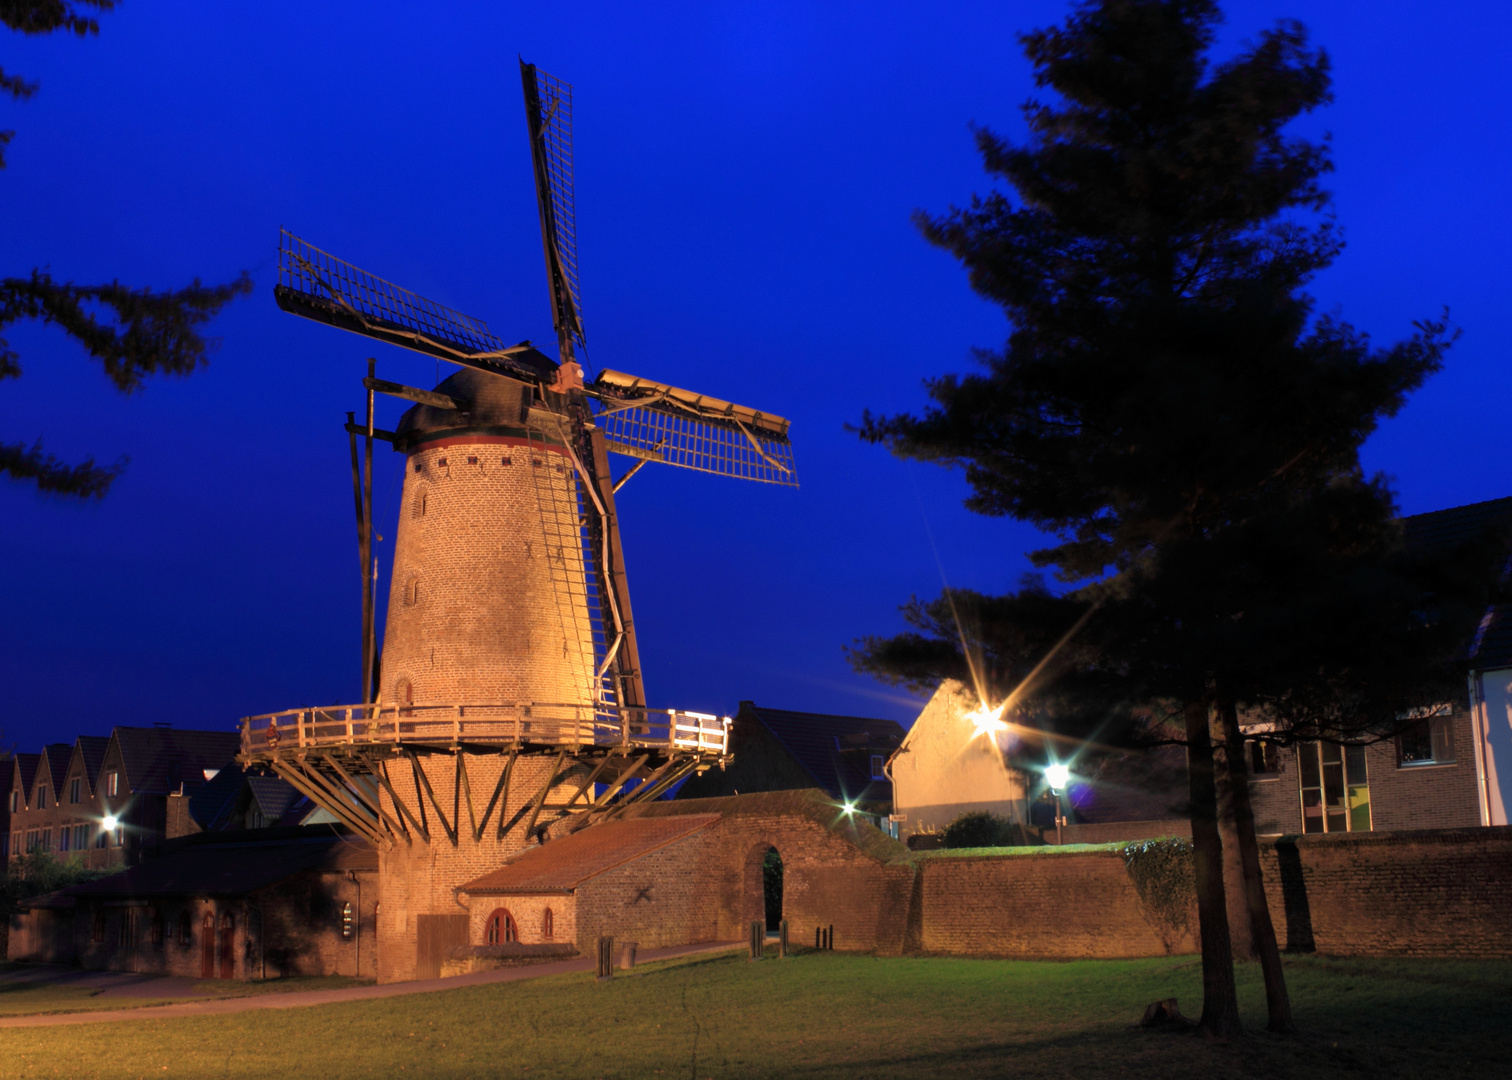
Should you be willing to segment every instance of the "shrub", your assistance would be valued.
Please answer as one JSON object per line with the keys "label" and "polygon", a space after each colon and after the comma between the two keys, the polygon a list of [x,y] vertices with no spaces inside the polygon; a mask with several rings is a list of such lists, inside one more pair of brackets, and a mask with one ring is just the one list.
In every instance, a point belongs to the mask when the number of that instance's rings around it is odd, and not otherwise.
{"label": "shrub", "polygon": [[961,814],[943,830],[943,846],[947,848],[960,848],[1026,846],[1032,842],[1022,825],[987,811],[974,811]]}

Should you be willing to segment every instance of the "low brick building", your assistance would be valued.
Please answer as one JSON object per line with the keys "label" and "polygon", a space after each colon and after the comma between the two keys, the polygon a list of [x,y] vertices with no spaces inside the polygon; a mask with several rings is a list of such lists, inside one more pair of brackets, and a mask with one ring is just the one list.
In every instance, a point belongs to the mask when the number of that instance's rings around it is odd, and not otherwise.
{"label": "low brick building", "polygon": [[376,852],[366,841],[322,827],[200,834],[174,842],[162,856],[124,871],[35,899],[10,922],[9,960],[75,964],[87,968],[227,979],[258,979],[294,975],[340,974],[374,977],[377,969],[374,928],[378,900]]}

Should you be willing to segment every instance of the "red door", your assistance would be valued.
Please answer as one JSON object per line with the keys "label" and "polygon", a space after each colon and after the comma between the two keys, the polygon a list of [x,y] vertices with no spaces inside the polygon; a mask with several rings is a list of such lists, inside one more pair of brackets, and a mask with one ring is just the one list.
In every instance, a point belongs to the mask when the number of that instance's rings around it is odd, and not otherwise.
{"label": "red door", "polygon": [[204,916],[201,930],[202,950],[201,979],[207,979],[215,978],[215,924],[213,915],[208,912]]}
{"label": "red door", "polygon": [[222,916],[220,948],[220,979],[234,979],[234,963],[235,929],[234,916],[228,913]]}

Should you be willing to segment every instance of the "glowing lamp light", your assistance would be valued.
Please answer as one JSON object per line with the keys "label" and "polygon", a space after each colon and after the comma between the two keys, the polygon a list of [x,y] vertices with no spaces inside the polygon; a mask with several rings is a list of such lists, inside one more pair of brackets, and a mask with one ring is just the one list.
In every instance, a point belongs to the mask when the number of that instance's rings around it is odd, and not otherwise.
{"label": "glowing lamp light", "polygon": [[1051,788],[1056,791],[1062,790],[1067,786],[1070,775],[1068,767],[1063,764],[1057,763],[1045,767],[1044,775]]}
{"label": "glowing lamp light", "polygon": [[966,714],[965,718],[973,724],[974,729],[972,739],[984,736],[990,736],[1009,729],[1009,724],[1001,719],[1007,705],[1006,701],[995,709],[989,709],[985,704],[973,712]]}
{"label": "glowing lamp light", "polygon": [[847,802],[842,806],[843,812],[847,815],[852,815],[855,811],[855,802]]}
{"label": "glowing lamp light", "polygon": [[119,819],[116,815],[110,814],[103,818],[101,823],[104,829],[108,831],[116,829],[119,824]]}

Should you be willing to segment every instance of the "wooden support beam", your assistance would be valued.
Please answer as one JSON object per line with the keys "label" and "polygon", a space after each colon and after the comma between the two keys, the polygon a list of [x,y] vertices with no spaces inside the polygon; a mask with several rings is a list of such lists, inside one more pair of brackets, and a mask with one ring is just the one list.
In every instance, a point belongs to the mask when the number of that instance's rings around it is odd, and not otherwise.
{"label": "wooden support beam", "polygon": [[495,804],[499,804],[499,823],[497,838],[502,839],[505,834],[505,809],[507,805],[508,792],[512,771],[519,752],[516,748],[509,752],[507,762],[483,815],[482,821],[478,822],[476,840],[481,841],[482,832],[493,811]]}
{"label": "wooden support beam", "polygon": [[430,839],[429,833],[423,821],[416,818],[407,805],[394,788],[388,774],[386,761],[375,764],[371,758],[364,755],[360,758],[379,781],[404,819],[408,820],[425,843],[429,843]]}
{"label": "wooden support beam", "polygon": [[636,775],[649,759],[650,754],[641,754],[631,763],[630,767],[617,778],[597,799],[595,803],[595,807],[602,807],[614,797],[626,783]]}
{"label": "wooden support beam", "polygon": [[618,751],[610,751],[578,787],[571,799],[565,804],[565,808],[571,808],[591,785],[596,781],[613,759],[618,755]]}
{"label": "wooden support beam", "polygon": [[363,380],[363,385],[370,390],[433,407],[449,410],[468,411],[472,405],[468,400],[437,392],[424,390],[370,376]]}
{"label": "wooden support beam", "polygon": [[458,843],[457,831],[453,824],[448,822],[446,815],[432,788],[425,770],[418,765],[418,761],[413,751],[408,750],[404,751],[411,759],[414,769],[419,781],[436,812],[447,837],[455,847]]}
{"label": "wooden support beam", "polygon": [[537,796],[528,822],[524,831],[527,842],[534,828],[548,792],[560,771],[563,762],[567,755],[567,751],[562,749],[557,756],[551,772],[543,784]]}
{"label": "wooden support beam", "polygon": [[286,759],[276,759],[274,767],[279,776],[304,795],[339,819],[345,825],[379,844],[384,837],[374,822],[364,821],[351,805],[338,797],[333,797],[328,788],[315,782],[313,770],[309,770],[301,763]]}
{"label": "wooden support beam", "polygon": [[[407,846],[412,844],[412,839],[402,823],[394,820],[381,806],[381,794],[376,794],[370,808],[378,815],[387,830],[394,835],[403,839]],[[353,790],[361,790],[359,784],[343,767],[335,755],[327,753],[323,758],[344,780]]]}
{"label": "wooden support beam", "polygon": [[[470,828],[477,842],[481,840],[481,829],[478,823],[474,809],[471,795],[470,780],[465,762],[465,753],[459,748],[453,752],[457,760],[455,783],[455,788],[459,795],[465,802],[468,813]],[[460,831],[460,814],[458,820],[458,827]]]}
{"label": "wooden support beam", "polygon": [[379,821],[358,799],[356,795],[324,775],[306,761],[300,764],[306,779],[327,794],[326,808],[336,814],[338,805],[346,811],[348,819],[360,825],[364,833],[377,841],[383,839]]}

